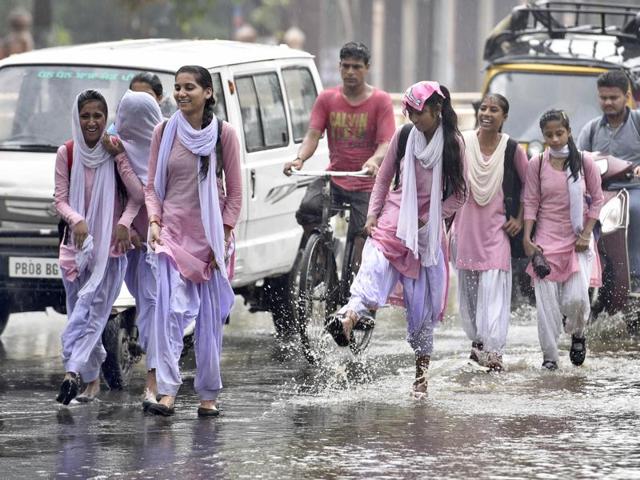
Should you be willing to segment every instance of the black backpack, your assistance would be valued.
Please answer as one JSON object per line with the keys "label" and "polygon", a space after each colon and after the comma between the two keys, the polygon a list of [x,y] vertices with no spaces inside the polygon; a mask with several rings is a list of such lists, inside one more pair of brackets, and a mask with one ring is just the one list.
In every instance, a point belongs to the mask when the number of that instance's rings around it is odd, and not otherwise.
{"label": "black backpack", "polygon": [[[405,153],[408,137],[413,126],[412,122],[402,126],[399,137],[395,162],[395,173],[394,177],[393,190],[398,190],[400,179],[400,165]],[[451,195],[453,194],[453,186],[448,183],[445,178],[445,187],[443,193],[443,200],[447,199]]]}
{"label": "black backpack", "polygon": [[[504,158],[504,171],[502,185],[506,218],[508,221],[510,217],[517,218],[520,206],[520,197],[522,189],[522,183],[516,171],[514,163],[515,155],[518,143],[510,137],[507,142]],[[511,258],[527,258],[524,252],[523,242],[524,228],[514,237],[509,236],[511,248]]]}

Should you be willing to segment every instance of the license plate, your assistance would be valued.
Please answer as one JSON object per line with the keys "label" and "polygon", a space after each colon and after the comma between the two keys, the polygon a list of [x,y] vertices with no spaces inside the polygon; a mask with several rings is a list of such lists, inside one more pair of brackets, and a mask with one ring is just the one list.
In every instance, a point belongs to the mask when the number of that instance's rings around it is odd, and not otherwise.
{"label": "license plate", "polygon": [[53,279],[61,277],[57,258],[44,258],[22,257],[9,257],[9,277],[18,278],[36,278]]}

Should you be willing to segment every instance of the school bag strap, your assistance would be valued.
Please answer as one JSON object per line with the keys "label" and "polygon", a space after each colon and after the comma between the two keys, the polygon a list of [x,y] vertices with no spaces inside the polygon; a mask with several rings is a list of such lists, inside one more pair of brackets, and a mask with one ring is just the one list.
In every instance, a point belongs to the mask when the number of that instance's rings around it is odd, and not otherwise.
{"label": "school bag strap", "polygon": [[[523,186],[515,167],[515,156],[519,142],[509,137],[506,147],[504,157],[504,168],[502,186],[504,200],[505,216],[508,221],[511,217],[517,218],[520,207],[520,198]],[[526,258],[523,245],[523,229],[519,234],[514,237],[509,236],[511,256],[513,258]]]}
{"label": "school bag strap", "polygon": [[68,171],[71,172],[72,165],[73,161],[73,153],[74,141],[71,139],[65,142],[64,145],[66,149],[67,157],[67,161]]}
{"label": "school bag strap", "polygon": [[[66,245],[69,241],[69,229],[67,224],[61,217],[58,223],[58,243],[59,245],[64,242]],[[66,149],[68,171],[70,175],[73,161],[73,149],[74,143],[72,139],[65,141],[64,145]]]}
{"label": "school bag strap", "polygon": [[518,144],[513,138],[508,138],[504,156],[504,168],[502,186],[504,199],[505,211],[508,220],[510,217],[517,218],[520,202],[520,198],[522,187],[521,181],[515,168],[515,155]]}

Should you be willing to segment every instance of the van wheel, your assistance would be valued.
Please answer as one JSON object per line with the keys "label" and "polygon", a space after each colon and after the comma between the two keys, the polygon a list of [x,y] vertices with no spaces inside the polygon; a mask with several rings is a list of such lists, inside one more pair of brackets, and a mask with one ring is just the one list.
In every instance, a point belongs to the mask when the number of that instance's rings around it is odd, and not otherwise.
{"label": "van wheel", "polygon": [[120,390],[127,386],[134,366],[141,358],[143,352],[138,342],[138,332],[135,322],[136,311],[133,307],[110,317],[104,330],[102,337],[103,343],[107,356],[102,366],[103,377],[111,390]]}
{"label": "van wheel", "polygon": [[0,335],[2,334],[8,322],[10,314],[10,306],[8,300],[2,298],[0,305]]}

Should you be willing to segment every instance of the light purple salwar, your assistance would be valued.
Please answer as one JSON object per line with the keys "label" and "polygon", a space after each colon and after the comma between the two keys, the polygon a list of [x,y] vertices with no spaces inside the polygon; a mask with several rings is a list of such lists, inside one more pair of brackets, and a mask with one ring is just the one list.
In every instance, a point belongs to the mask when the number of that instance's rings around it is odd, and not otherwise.
{"label": "light purple salwar", "polygon": [[119,293],[125,273],[127,263],[126,256],[108,258],[102,279],[95,289],[79,298],[78,294],[91,275],[90,271],[86,270],[79,274],[75,281],[70,281],[63,275],[63,281],[66,292],[68,320],[61,336],[62,344],[62,355],[65,371],[79,373],[84,382],[88,383],[98,378],[100,373],[100,368],[106,357],[106,352],[102,344],[102,333],[107,322],[113,305]]}
{"label": "light purple salwar", "polygon": [[145,352],[147,352],[146,359],[147,369],[153,369],[155,366],[153,357],[148,350],[148,341],[150,325],[153,319],[156,302],[156,279],[151,267],[146,260],[146,250],[135,249],[128,251],[127,256],[128,261],[126,273],[124,278],[126,286],[135,299],[137,317],[136,322],[139,333],[139,342]]}
{"label": "light purple salwar", "polygon": [[222,387],[219,363],[222,345],[222,332],[226,315],[231,307],[225,296],[225,289],[218,283],[226,281],[221,275],[214,275],[208,282],[196,283],[182,277],[167,255],[160,253],[157,257],[157,300],[153,327],[150,331],[149,349],[156,362],[156,377],[159,395],[176,396],[182,382],[179,367],[179,361],[183,346],[183,329],[196,318],[195,337],[196,374],[194,386],[201,400],[215,400]]}
{"label": "light purple salwar", "polygon": [[437,264],[430,267],[421,266],[418,278],[414,279],[405,276],[395,269],[373,242],[367,240],[363,250],[361,267],[351,287],[351,296],[348,303],[337,312],[343,315],[350,310],[355,312],[360,317],[369,315],[369,310],[378,308],[386,304],[397,283],[401,282],[404,292],[404,302],[407,313],[407,340],[417,355],[431,355],[433,348],[433,330],[443,308],[446,282],[446,267],[441,249],[437,256]]}
{"label": "light purple salwar", "polygon": [[157,166],[154,181],[154,190],[161,203],[170,189],[169,157],[175,137],[194,155],[210,157],[209,173],[204,179],[200,179],[197,185],[201,219],[206,239],[217,265],[223,267],[213,269],[208,280],[197,283],[181,276],[174,259],[182,246],[174,245],[175,251],[151,254],[150,263],[154,265],[157,281],[156,309],[150,334],[149,349],[156,364],[156,377],[159,395],[176,396],[182,382],[178,364],[183,345],[183,330],[191,321],[196,320],[195,334],[196,368],[195,389],[202,400],[215,400],[222,386],[219,363],[222,340],[222,326],[232,307],[235,299],[225,266],[224,233],[215,173],[217,160],[215,150],[217,135],[217,122],[215,118],[208,126],[201,130],[194,130],[179,110],[166,123],[159,149]]}

